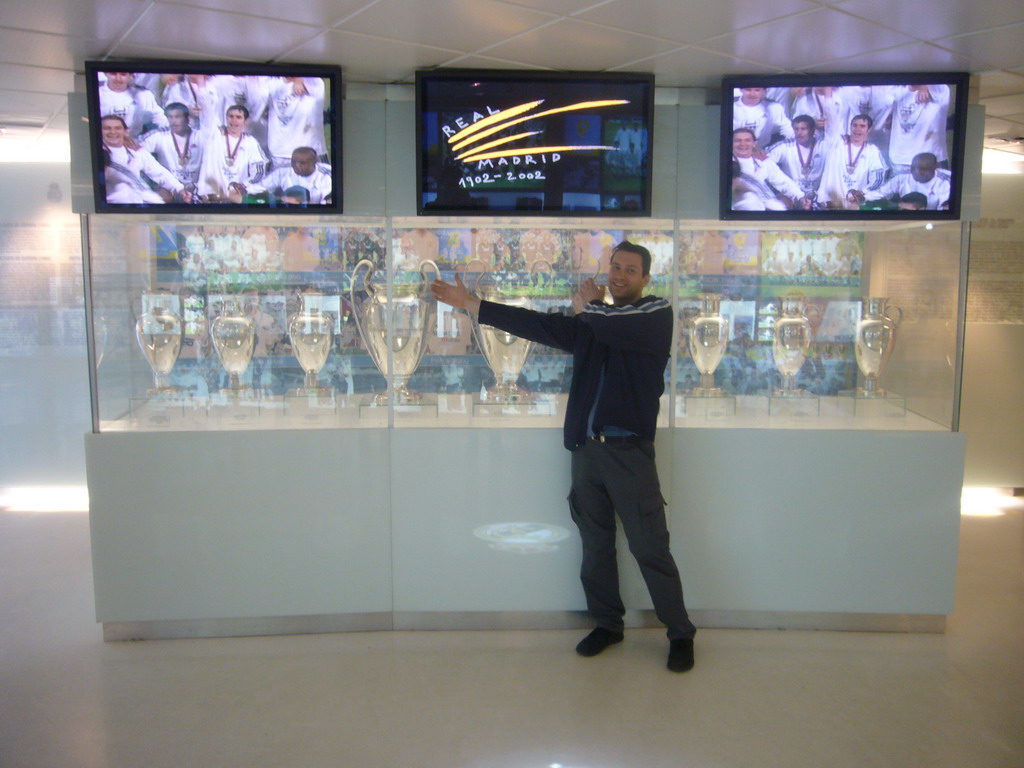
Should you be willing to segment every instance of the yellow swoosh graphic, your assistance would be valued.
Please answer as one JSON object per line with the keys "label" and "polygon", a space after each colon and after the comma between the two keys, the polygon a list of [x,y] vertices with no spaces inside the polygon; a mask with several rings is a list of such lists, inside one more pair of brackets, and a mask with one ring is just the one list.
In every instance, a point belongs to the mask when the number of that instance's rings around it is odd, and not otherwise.
{"label": "yellow swoosh graphic", "polygon": [[[463,130],[448,139],[451,146],[452,151],[457,151],[466,146],[506,128],[529,120],[554,114],[625,104],[630,102],[627,100],[598,100],[594,101],[588,101],[542,111],[532,115],[528,115],[500,123],[482,131],[477,135],[457,141],[457,137],[464,134]],[[493,117],[497,117],[504,113],[499,113]]]}

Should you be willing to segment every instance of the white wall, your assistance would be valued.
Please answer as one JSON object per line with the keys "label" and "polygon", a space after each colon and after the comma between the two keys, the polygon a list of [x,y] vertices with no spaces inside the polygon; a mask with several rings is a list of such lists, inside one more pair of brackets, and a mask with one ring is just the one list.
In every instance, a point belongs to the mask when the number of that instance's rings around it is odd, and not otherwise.
{"label": "white wall", "polygon": [[67,164],[5,164],[0,185],[0,486],[41,485],[85,485],[83,434],[91,429],[84,321],[79,217],[71,213],[69,168]]}
{"label": "white wall", "polygon": [[1024,195],[1024,175],[987,175],[983,181],[982,219],[972,226],[971,259],[968,275],[968,310],[966,330],[960,428],[967,436],[965,484],[1024,488],[1024,215],[1020,206]]}

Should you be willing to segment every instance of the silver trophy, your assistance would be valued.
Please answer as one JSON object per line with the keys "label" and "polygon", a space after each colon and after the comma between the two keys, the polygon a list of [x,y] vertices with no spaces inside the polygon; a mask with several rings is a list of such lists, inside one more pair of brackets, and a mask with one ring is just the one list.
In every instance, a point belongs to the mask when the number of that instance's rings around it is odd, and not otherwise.
{"label": "silver trophy", "polygon": [[[385,377],[397,404],[418,404],[422,398],[420,394],[409,389],[408,382],[418,366],[426,347],[427,334],[437,305],[428,288],[433,280],[426,273],[428,267],[433,270],[436,279],[440,279],[440,270],[432,260],[426,260],[420,265],[419,280],[400,280],[396,277],[389,297],[383,286],[374,286],[372,280],[377,269],[371,261],[363,259],[356,266],[353,272],[350,296],[356,323],[365,346],[378,369]],[[388,404],[388,391],[375,394],[373,401],[375,405]],[[362,291],[357,291],[362,273]]]}
{"label": "silver trophy", "polygon": [[143,307],[145,311],[138,318],[135,325],[136,338],[154,376],[154,386],[148,393],[154,394],[173,390],[169,382],[169,375],[178,358],[182,344],[183,323],[180,315],[171,309],[171,303],[177,301],[177,297],[163,292],[144,292],[143,297]]}
{"label": "silver trophy", "polygon": [[[487,402],[504,403],[515,403],[528,399],[528,393],[516,384],[532,346],[532,342],[488,325],[480,324],[476,316],[472,316],[473,333],[488,364],[496,379],[495,386],[487,390]],[[483,277],[477,281],[475,291],[479,298],[513,307],[530,308],[531,301],[525,296],[508,296],[494,283],[483,283]]]}
{"label": "silver trophy", "polygon": [[311,301],[317,294],[306,293],[302,297],[302,308],[288,319],[288,331],[295,357],[305,373],[304,390],[300,394],[315,394],[321,392],[318,386],[318,375],[326,363],[330,353],[333,338],[334,324],[333,317],[319,308]]}
{"label": "silver trophy", "polygon": [[724,395],[724,389],[714,386],[714,373],[721,361],[727,348],[729,333],[729,321],[720,314],[721,295],[717,294],[703,293],[700,297],[700,313],[689,322],[689,351],[700,375],[700,384],[691,391],[692,395],[700,397],[719,397]]}
{"label": "silver trophy", "polygon": [[255,339],[255,321],[250,317],[237,311],[217,316],[213,321],[210,330],[213,345],[222,366],[229,375],[229,384],[228,389],[237,392],[242,390],[241,377],[248,368],[254,351]]}
{"label": "silver trophy", "polygon": [[856,327],[855,346],[856,362],[864,378],[864,385],[857,394],[867,397],[881,396],[885,394],[878,386],[878,379],[895,346],[896,330],[902,319],[902,310],[896,307],[892,310],[896,317],[892,317],[887,306],[887,298],[879,297],[864,298],[862,305],[862,316]]}
{"label": "silver trophy", "polygon": [[796,377],[805,362],[807,350],[810,346],[812,333],[810,324],[804,313],[805,302],[801,296],[786,296],[781,299],[782,311],[774,327],[774,335],[772,348],[774,363],[783,380],[782,388],[772,393],[776,396],[792,396],[805,394],[796,387]]}

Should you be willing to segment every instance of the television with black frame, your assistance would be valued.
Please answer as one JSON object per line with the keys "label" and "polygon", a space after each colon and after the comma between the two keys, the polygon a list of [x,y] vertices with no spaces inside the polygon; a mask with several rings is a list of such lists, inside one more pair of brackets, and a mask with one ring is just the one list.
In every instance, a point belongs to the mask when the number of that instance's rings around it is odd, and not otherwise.
{"label": "television with black frame", "polygon": [[124,60],[85,61],[85,68],[95,204],[97,213],[239,213],[308,214],[341,213],[343,200],[341,157],[341,68],[331,65],[226,62],[146,59]]}
{"label": "television with black frame", "polygon": [[417,142],[417,210],[420,215],[608,216],[649,216],[651,209],[654,78],[652,74],[588,72],[540,72],[517,70],[433,69],[416,72]]}
{"label": "television with black frame", "polygon": [[960,217],[966,125],[968,74],[955,72],[901,73],[730,75],[721,82],[720,218],[730,220],[786,221],[791,220],[954,220]]}

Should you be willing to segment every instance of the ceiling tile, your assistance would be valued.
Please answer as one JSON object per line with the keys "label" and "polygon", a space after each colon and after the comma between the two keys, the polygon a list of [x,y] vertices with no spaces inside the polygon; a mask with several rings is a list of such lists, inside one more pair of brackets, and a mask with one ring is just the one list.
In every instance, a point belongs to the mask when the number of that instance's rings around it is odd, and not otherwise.
{"label": "ceiling tile", "polygon": [[67,102],[66,94],[61,95],[36,93],[20,91],[0,90],[0,125],[9,124],[25,124],[35,126],[43,126],[51,116],[66,106]]}
{"label": "ceiling tile", "polygon": [[148,0],[105,0],[101,3],[78,0],[32,0],[26,3],[15,0],[5,0],[0,6],[0,27],[7,27],[85,37],[114,40],[126,31],[134,20],[149,4]]}
{"label": "ceiling tile", "polygon": [[876,72],[921,71],[935,70],[950,71],[964,71],[970,68],[970,61],[954,53],[928,43],[914,43],[895,47],[887,50],[874,52],[867,56],[856,55],[849,58],[826,61],[820,64],[806,67],[802,70],[811,73],[824,73],[841,71]]}
{"label": "ceiling tile", "polygon": [[63,95],[75,90],[74,75],[74,70],[70,68],[64,70],[44,67],[24,66],[17,64],[0,64],[0,83],[4,83],[14,90],[29,91]]}
{"label": "ceiling tile", "polygon": [[[541,10],[557,15],[571,15],[598,4],[601,0],[503,0],[509,4]],[[603,0],[607,3],[617,2],[620,0]]]}
{"label": "ceiling tile", "polygon": [[986,114],[996,117],[1012,117],[1016,115],[1024,114],[1024,93],[1016,93],[1018,94],[987,98],[980,101],[986,107]]}
{"label": "ceiling tile", "polygon": [[912,38],[902,33],[888,30],[828,8],[820,9],[750,28],[703,43],[702,47],[791,70],[802,70],[820,63],[862,55],[864,66],[870,66],[871,52],[913,42]]}
{"label": "ceiling tile", "polygon": [[536,71],[546,71],[546,68],[521,62],[515,62],[487,56],[474,54],[467,54],[443,63],[442,66],[472,69],[516,69]]}
{"label": "ceiling tile", "polygon": [[[329,27],[351,15],[369,4],[368,0],[304,0],[300,2],[282,2],[276,0],[201,0],[201,2],[181,3],[180,5],[230,12],[241,12],[260,17],[313,25],[320,27]],[[191,11],[182,11],[178,13],[187,13]]]}
{"label": "ceiling tile", "polygon": [[733,57],[692,47],[687,47],[631,64],[615,70],[620,71],[654,72],[657,86],[672,87],[700,87],[716,89],[720,86],[723,75],[736,74],[777,74],[782,71],[775,68],[740,60]]}
{"label": "ceiling tile", "polygon": [[410,78],[417,68],[437,66],[459,55],[459,51],[441,49],[389,40],[370,36],[331,30],[322,34],[298,47],[289,53],[288,60],[293,62],[332,63],[341,65],[345,71],[345,80],[361,82],[399,82]]}
{"label": "ceiling tile", "polygon": [[381,35],[407,42],[469,52],[477,51],[556,19],[553,15],[489,0],[417,0],[413,3],[403,0],[382,0],[356,15],[339,28],[345,31]]}
{"label": "ceiling tile", "polygon": [[[249,60],[267,60],[277,58],[280,53],[302,43],[316,33],[316,28],[282,21],[262,19],[246,15],[179,6],[154,4],[140,19],[123,41],[125,46],[147,46],[200,53],[207,51],[226,57],[236,57]],[[120,55],[120,49],[115,49],[113,55]],[[189,23],[182,23],[186,17]]]}
{"label": "ceiling tile", "polygon": [[1000,118],[986,117],[984,132],[986,137],[1001,136],[1005,138],[1011,138],[1024,134],[1021,123]]}
{"label": "ceiling tile", "polygon": [[837,6],[843,10],[881,25],[898,30],[923,40],[929,40],[992,28],[1024,21],[1024,4],[1016,0],[972,0],[968,2],[935,2],[928,0],[848,0]]}
{"label": "ceiling tile", "polygon": [[104,43],[97,39],[30,32],[0,28],[0,50],[5,61],[27,65],[70,70],[80,69],[83,60],[103,55]]}
{"label": "ceiling tile", "polygon": [[492,47],[480,53],[556,69],[600,70],[627,65],[631,62],[672,50],[675,46],[671,43],[573,20],[563,20]]}
{"label": "ceiling tile", "polygon": [[978,95],[980,99],[1009,94],[1024,92],[1024,73],[1019,74],[1002,70],[982,73],[978,77]]}
{"label": "ceiling tile", "polygon": [[[992,30],[959,36],[936,41],[940,45],[964,56],[975,62],[975,69],[995,69],[1019,66],[1022,58],[1021,50],[1024,39],[1024,23]],[[979,66],[983,61],[990,66]]]}
{"label": "ceiling tile", "polygon": [[685,43],[693,42],[733,32],[740,29],[819,7],[808,0],[774,0],[769,3],[762,0],[720,0],[702,6],[699,13],[695,13],[684,4],[668,3],[643,3],[615,2],[597,6],[579,14],[576,18],[634,32]]}

